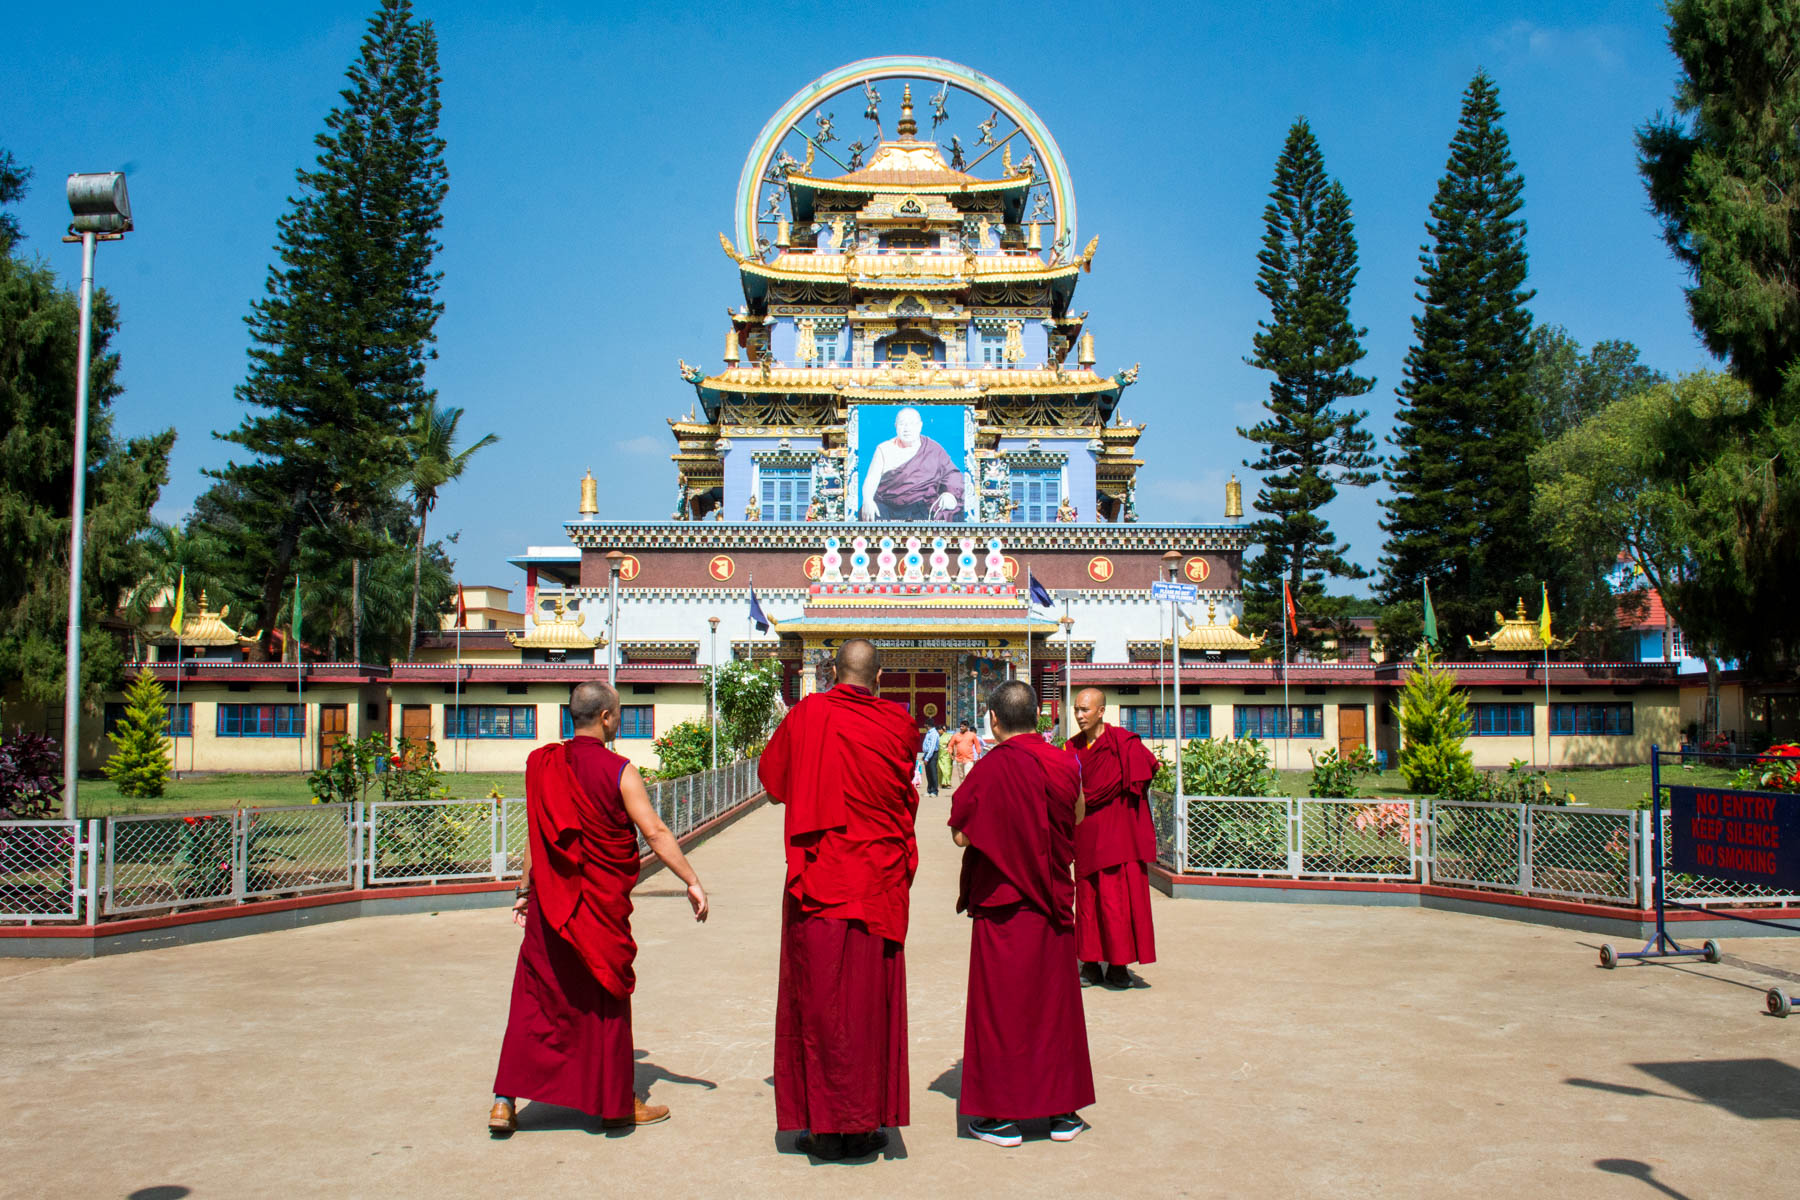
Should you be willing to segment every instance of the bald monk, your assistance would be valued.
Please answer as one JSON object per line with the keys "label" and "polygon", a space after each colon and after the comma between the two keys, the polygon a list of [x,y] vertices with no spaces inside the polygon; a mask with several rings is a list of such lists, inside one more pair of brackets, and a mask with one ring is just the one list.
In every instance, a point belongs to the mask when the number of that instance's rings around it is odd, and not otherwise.
{"label": "bald monk", "polygon": [[807,1131],[796,1147],[824,1159],[860,1158],[886,1147],[884,1127],[908,1124],[908,1067],[904,954],[910,886],[918,865],[914,826],[918,796],[910,780],[922,738],[904,706],[877,696],[881,665],[876,647],[864,639],[851,639],[835,655],[835,686],[802,699],[781,722],[762,757],[758,774],[772,801],[784,805],[786,865],[774,1063],[777,1129]]}
{"label": "bald monk", "polygon": [[[1104,722],[1104,693],[1090,687],[1078,693],[1074,707],[1079,733],[1065,744],[1065,750],[1077,757],[1081,767],[1086,815],[1077,827],[1075,847],[1076,901],[1076,946],[1083,982],[1128,988],[1132,980],[1126,964],[1156,961],[1146,863],[1155,859],[1156,839],[1147,790],[1158,768],[1157,760],[1136,735]],[[1100,966],[1102,959],[1108,964],[1103,977]]]}
{"label": "bald monk", "polygon": [[1051,1139],[1070,1142],[1087,1127],[1077,1111],[1094,1101],[1095,1093],[1075,956],[1074,882],[1071,873],[1081,778],[1078,764],[1036,733],[1037,699],[1029,684],[1015,680],[998,686],[988,700],[989,723],[997,745],[976,764],[953,798],[949,823],[957,846],[965,846],[957,908],[972,917],[964,1057],[958,1106],[975,1138],[1008,1148],[1022,1143],[1021,1121],[1049,1118]]}
{"label": "bald monk", "polygon": [[634,1061],[630,999],[635,983],[630,893],[639,876],[638,833],[667,868],[683,882],[697,922],[708,918],[708,900],[697,876],[651,804],[637,769],[606,747],[621,723],[617,692],[602,682],[584,682],[571,689],[569,707],[574,737],[535,750],[526,761],[527,840],[512,916],[525,932],[518,959],[489,1120],[490,1134],[503,1137],[517,1130],[516,1103],[521,1096],[599,1116],[606,1128],[651,1124],[668,1119],[668,1107],[647,1105],[633,1090]]}

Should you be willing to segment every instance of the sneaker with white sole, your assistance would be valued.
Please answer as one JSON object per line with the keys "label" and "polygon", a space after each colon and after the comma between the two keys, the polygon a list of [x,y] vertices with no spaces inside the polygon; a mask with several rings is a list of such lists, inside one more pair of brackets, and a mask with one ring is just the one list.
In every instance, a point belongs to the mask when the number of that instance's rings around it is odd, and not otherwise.
{"label": "sneaker with white sole", "polygon": [[1022,1143],[1022,1132],[1017,1122],[988,1118],[971,1118],[968,1126],[971,1136],[983,1141],[1003,1147],[1016,1147]]}
{"label": "sneaker with white sole", "polygon": [[1068,1113],[1053,1117],[1050,1122],[1050,1136],[1053,1141],[1062,1142],[1072,1141],[1089,1127],[1077,1113]]}

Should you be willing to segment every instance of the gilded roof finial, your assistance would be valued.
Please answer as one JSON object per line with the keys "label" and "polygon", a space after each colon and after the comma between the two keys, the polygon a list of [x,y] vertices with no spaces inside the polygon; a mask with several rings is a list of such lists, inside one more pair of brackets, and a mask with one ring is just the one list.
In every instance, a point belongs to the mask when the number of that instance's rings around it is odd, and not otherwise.
{"label": "gilded roof finial", "polygon": [[597,488],[597,482],[589,469],[581,482],[580,502],[579,513],[584,516],[597,515],[598,511]]}
{"label": "gilded roof finial", "polygon": [[1225,516],[1229,519],[1239,519],[1243,518],[1242,485],[1233,473],[1226,486],[1226,495]]}
{"label": "gilded roof finial", "polygon": [[910,89],[910,82],[904,86],[901,107],[901,115],[897,125],[897,132],[900,140],[907,141],[914,140],[917,132],[917,125],[913,115],[913,110]]}

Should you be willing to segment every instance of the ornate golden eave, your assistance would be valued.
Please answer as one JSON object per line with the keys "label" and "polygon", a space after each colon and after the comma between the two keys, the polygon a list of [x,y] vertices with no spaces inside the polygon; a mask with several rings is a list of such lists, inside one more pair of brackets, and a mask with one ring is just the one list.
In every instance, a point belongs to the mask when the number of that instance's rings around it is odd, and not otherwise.
{"label": "ornate golden eave", "polygon": [[[1471,649],[1500,653],[1542,653],[1547,649],[1541,637],[1537,621],[1528,617],[1522,599],[1518,601],[1514,618],[1507,618],[1499,611],[1495,611],[1496,630],[1489,638],[1479,641],[1470,637],[1466,638]],[[1553,636],[1548,649],[1563,649],[1573,642],[1573,638],[1557,638]]]}
{"label": "ornate golden eave", "polygon": [[[1268,635],[1265,633],[1252,638],[1239,631],[1239,618],[1234,613],[1224,625],[1216,624],[1216,604],[1209,602],[1206,625],[1199,625],[1191,619],[1187,620],[1188,630],[1180,637],[1181,650],[1228,652],[1247,652],[1260,649]],[[1171,639],[1164,639],[1164,645],[1168,645]]]}
{"label": "ornate golden eave", "polygon": [[208,647],[231,646],[254,643],[260,639],[260,631],[253,635],[240,635],[225,623],[229,610],[229,604],[214,612],[209,609],[206,593],[203,589],[200,596],[199,611],[191,617],[184,619],[182,632],[175,636],[183,647]]}
{"label": "ornate golden eave", "polygon": [[1090,263],[1095,242],[1073,261],[1057,265],[1046,264],[1034,254],[966,255],[915,252],[850,255],[835,253],[784,252],[769,264],[739,253],[721,233],[720,238],[727,254],[747,273],[774,280],[797,282],[829,281],[868,287],[907,285],[928,288],[956,287],[979,283],[1053,280],[1074,275]]}
{"label": "ornate golden eave", "polygon": [[590,650],[605,644],[604,636],[589,636],[580,631],[586,615],[578,612],[569,620],[564,599],[558,595],[554,601],[554,615],[549,622],[538,620],[529,632],[524,634],[509,632],[505,635],[512,646],[522,649],[569,650]]}

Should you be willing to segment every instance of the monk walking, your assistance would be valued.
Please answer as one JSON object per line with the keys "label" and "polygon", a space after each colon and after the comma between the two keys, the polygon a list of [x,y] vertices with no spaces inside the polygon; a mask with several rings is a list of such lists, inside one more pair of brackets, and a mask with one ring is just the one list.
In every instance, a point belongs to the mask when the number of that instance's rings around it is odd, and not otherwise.
{"label": "monk walking", "polygon": [[852,639],[837,650],[834,687],[802,699],[782,720],[761,759],[759,776],[772,801],[785,805],[786,866],[774,1060],[777,1129],[809,1131],[797,1147],[826,1160],[874,1154],[888,1143],[883,1127],[908,1124],[908,1064],[904,954],[910,886],[918,864],[914,826],[918,797],[910,779],[921,738],[904,706],[878,697],[879,651],[867,640]]}
{"label": "monk walking", "polygon": [[523,871],[513,908],[514,920],[524,928],[489,1120],[490,1133],[503,1137],[517,1130],[516,1103],[520,1096],[600,1116],[605,1127],[627,1127],[666,1121],[670,1110],[635,1097],[630,998],[635,984],[630,894],[639,874],[637,837],[640,831],[657,857],[684,883],[697,922],[708,918],[708,900],[697,876],[651,805],[637,768],[605,747],[620,725],[620,704],[615,690],[600,682],[583,682],[571,690],[569,707],[574,737],[533,751],[526,763],[527,836]]}
{"label": "monk walking", "polygon": [[[1146,862],[1155,860],[1156,837],[1147,794],[1159,763],[1136,735],[1104,722],[1104,693],[1090,687],[1078,693],[1074,707],[1079,733],[1065,744],[1065,750],[1077,756],[1081,767],[1086,816],[1077,827],[1075,843],[1076,905],[1076,946],[1083,982],[1126,988],[1132,981],[1126,964],[1156,961]],[[1108,963],[1102,976],[1100,961]]]}
{"label": "monk walking", "polygon": [[1013,680],[998,687],[988,699],[989,719],[997,745],[976,764],[953,798],[950,821],[955,843],[965,847],[957,908],[972,917],[965,1043],[958,1107],[974,1137],[1004,1147],[1022,1142],[1021,1121],[1049,1118],[1051,1139],[1070,1142],[1087,1127],[1077,1111],[1094,1101],[1095,1093],[1075,956],[1075,886],[1071,874],[1081,782],[1079,765],[1036,733],[1037,699],[1028,684]]}

